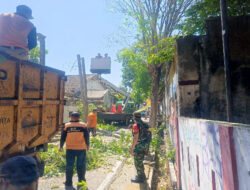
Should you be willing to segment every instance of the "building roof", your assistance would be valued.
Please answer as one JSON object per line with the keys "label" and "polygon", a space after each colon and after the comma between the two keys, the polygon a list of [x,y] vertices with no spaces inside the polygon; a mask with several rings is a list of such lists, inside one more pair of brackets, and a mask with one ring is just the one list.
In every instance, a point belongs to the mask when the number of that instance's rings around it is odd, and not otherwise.
{"label": "building roof", "polygon": [[[95,74],[88,74],[86,75],[87,81],[94,80],[99,80],[102,85],[107,89],[111,89],[111,90],[121,94],[127,97],[129,96],[129,94],[121,90],[113,84],[100,76],[101,75]],[[76,91],[80,90],[80,79],[79,75],[68,75],[67,77],[67,81],[65,85],[65,93],[68,94],[74,93]]]}
{"label": "building roof", "polygon": [[87,93],[88,100],[89,99],[103,99],[105,94],[108,93],[108,90],[101,91],[89,90]]}

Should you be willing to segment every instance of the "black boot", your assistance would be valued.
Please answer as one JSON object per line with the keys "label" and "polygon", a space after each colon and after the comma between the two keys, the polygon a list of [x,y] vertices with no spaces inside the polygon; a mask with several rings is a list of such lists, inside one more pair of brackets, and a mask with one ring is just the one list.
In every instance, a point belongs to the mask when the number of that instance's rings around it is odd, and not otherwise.
{"label": "black boot", "polygon": [[133,179],[131,179],[131,182],[134,183],[144,183],[146,179],[146,176],[144,175],[138,175]]}

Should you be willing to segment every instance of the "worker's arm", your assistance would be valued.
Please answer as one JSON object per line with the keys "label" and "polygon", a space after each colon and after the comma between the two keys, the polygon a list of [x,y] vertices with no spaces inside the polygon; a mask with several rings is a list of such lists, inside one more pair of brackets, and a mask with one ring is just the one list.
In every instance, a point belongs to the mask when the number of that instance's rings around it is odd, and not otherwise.
{"label": "worker's arm", "polygon": [[60,147],[60,151],[64,150],[63,149],[64,144],[66,140],[67,134],[67,133],[66,129],[64,129],[61,134]]}
{"label": "worker's arm", "polygon": [[139,135],[139,133],[135,133],[137,134],[134,134],[133,139],[133,141],[130,153],[131,153],[132,156],[134,154],[134,150],[136,145],[138,141]]}
{"label": "worker's arm", "polygon": [[84,128],[83,133],[84,131],[84,138],[87,146],[89,149],[89,134],[88,129]]}
{"label": "worker's arm", "polygon": [[28,49],[30,50],[36,47],[37,45],[37,34],[35,26],[30,32],[28,36]]}

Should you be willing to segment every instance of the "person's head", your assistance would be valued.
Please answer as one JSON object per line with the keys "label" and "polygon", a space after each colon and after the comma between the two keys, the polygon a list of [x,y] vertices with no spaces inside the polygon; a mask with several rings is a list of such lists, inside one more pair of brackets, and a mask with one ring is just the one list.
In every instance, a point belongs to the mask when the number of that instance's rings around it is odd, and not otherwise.
{"label": "person's head", "polygon": [[30,20],[31,19],[33,19],[32,15],[32,11],[31,8],[27,7],[29,6],[24,5],[20,5],[16,7],[16,11],[15,15],[16,14]]}
{"label": "person's head", "polygon": [[79,112],[72,112],[71,115],[71,121],[79,121],[80,117],[80,116]]}
{"label": "person's head", "polygon": [[93,109],[93,111],[92,111],[94,114],[97,113],[98,109]]}
{"label": "person's head", "polygon": [[2,181],[1,188],[3,190],[35,190],[38,182],[39,174],[39,173],[35,159],[29,156],[18,156],[8,159],[3,165],[0,173],[1,183]]}
{"label": "person's head", "polygon": [[133,114],[133,118],[136,122],[137,121],[141,120],[141,113],[139,112],[134,112]]}

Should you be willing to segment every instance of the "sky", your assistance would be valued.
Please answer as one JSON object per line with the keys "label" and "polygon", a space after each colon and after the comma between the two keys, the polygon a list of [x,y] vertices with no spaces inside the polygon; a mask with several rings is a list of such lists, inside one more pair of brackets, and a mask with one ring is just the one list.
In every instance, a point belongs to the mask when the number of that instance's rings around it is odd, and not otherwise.
{"label": "sky", "polygon": [[[32,21],[35,25],[38,32],[46,36],[46,48],[49,52],[46,56],[46,65],[55,68],[65,71],[67,75],[72,74],[78,74],[78,71],[76,59],[77,54],[79,54],[85,58],[86,70],[87,74],[90,73],[90,60],[99,53],[103,54],[108,53],[112,60],[111,69],[111,74],[101,75],[114,84],[118,86],[121,84],[122,77],[121,64],[116,61],[116,56],[119,50],[125,47],[123,43],[124,39],[119,35],[124,18],[121,14],[112,12],[110,5],[107,4],[106,0],[26,0],[0,0],[0,13],[11,13],[15,12],[16,6],[22,4],[28,5],[32,9],[34,18]],[[118,36],[120,43],[114,43],[112,39],[116,39]]]}

